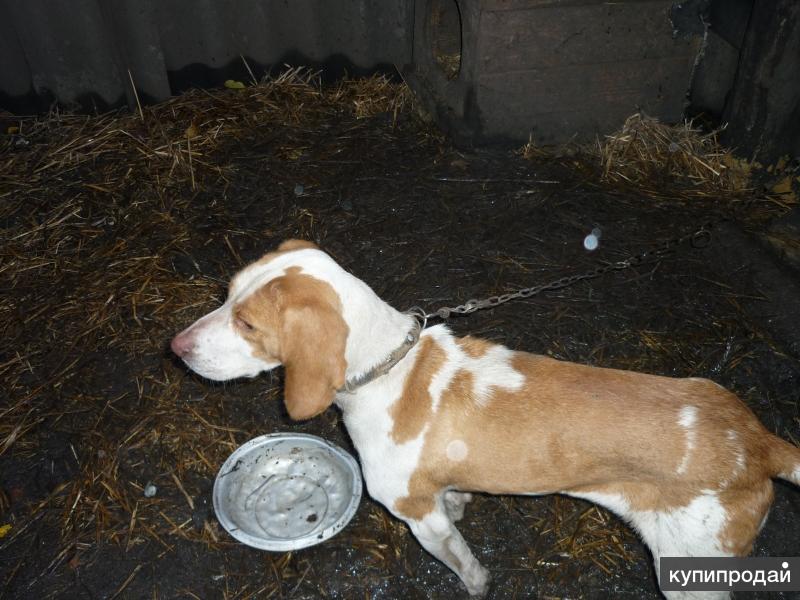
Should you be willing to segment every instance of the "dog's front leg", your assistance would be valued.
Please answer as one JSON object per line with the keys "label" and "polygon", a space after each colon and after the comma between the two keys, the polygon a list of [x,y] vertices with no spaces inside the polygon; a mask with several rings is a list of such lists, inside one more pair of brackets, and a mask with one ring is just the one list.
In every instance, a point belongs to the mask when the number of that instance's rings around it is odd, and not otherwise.
{"label": "dog's front leg", "polygon": [[489,572],[479,563],[470,550],[466,542],[454,525],[445,506],[444,499],[440,497],[437,500],[435,509],[420,519],[411,519],[404,517],[412,532],[423,547],[457,574],[465,585],[471,596],[484,596],[487,590],[489,581]]}

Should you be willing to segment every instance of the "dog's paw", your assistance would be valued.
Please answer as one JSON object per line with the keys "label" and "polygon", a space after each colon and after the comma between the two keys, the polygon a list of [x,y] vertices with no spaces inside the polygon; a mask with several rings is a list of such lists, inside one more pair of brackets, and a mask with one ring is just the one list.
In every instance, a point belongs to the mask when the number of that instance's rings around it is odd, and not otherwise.
{"label": "dog's paw", "polygon": [[464,583],[471,598],[484,598],[488,591],[491,579],[488,570],[476,561],[469,571],[464,573],[465,576]]}

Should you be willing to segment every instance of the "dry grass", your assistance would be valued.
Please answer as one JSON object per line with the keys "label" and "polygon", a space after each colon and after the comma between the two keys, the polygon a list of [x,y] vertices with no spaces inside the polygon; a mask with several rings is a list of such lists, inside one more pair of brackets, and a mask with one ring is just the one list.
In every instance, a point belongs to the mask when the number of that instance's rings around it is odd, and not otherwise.
{"label": "dry grass", "polygon": [[609,182],[625,182],[641,186],[650,184],[654,181],[669,179],[683,182],[695,189],[707,189],[729,192],[748,191],[749,171],[745,165],[732,157],[730,150],[723,148],[718,141],[718,131],[704,133],[689,121],[673,126],[662,124],[656,119],[637,113],[627,119],[621,130],[598,140],[595,153],[602,167],[602,177]]}
{"label": "dry grass", "polygon": [[352,105],[355,116],[360,119],[371,117],[377,114],[384,113],[392,114],[393,124],[400,113],[411,108],[413,104],[413,95],[406,85],[399,86],[385,77],[374,77],[364,80],[344,80],[335,88],[328,93],[331,102],[341,102],[345,105]]}
{"label": "dry grass", "polygon": [[[549,524],[556,539],[551,551],[566,559],[577,559],[595,564],[605,573],[610,575],[624,562],[634,560],[629,547],[633,537],[631,532],[626,528],[620,528],[620,523],[605,511],[594,505],[579,505],[582,510],[575,510],[573,502],[559,497],[554,500],[552,511],[552,520]],[[547,533],[550,528],[545,528],[542,533]]]}
{"label": "dry grass", "polygon": [[[531,159],[567,158],[569,163],[582,169],[592,181],[598,181],[607,188],[640,194],[652,200],[705,200],[737,209],[742,202],[751,199],[759,190],[752,176],[761,166],[736,157],[732,150],[721,145],[719,141],[720,130],[705,132],[689,121],[670,126],[639,112],[628,117],[620,130],[600,138],[592,145],[568,145],[562,148],[547,148],[538,146],[533,139],[519,150],[523,157]],[[787,210],[796,202],[796,198],[788,194],[772,193],[760,198],[771,206],[766,208],[770,217]],[[752,207],[746,207],[740,216],[749,219],[754,218]]]}

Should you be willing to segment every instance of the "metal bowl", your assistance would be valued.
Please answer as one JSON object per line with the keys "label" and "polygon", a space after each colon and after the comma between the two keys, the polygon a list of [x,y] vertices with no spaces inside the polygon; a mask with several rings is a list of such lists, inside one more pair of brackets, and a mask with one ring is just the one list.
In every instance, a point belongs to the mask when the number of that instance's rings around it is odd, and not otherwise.
{"label": "metal bowl", "polygon": [[287,551],[315,545],[333,536],[347,524],[356,512],[362,493],[362,481],[358,464],[352,456],[340,448],[318,437],[304,434],[277,433],[256,437],[238,448],[224,463],[215,480],[213,491],[213,504],[219,523],[238,541],[253,547],[273,551]]}

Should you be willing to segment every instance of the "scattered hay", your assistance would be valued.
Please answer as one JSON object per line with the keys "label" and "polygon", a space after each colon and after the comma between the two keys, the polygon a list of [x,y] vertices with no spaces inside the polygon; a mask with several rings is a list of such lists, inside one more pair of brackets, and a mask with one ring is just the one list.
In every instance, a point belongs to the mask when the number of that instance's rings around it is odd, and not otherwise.
{"label": "scattered hay", "polygon": [[[638,113],[629,117],[619,131],[599,139],[592,145],[566,144],[557,148],[538,146],[532,138],[517,152],[525,158],[531,160],[547,160],[560,159],[571,167],[576,167],[585,172],[588,182],[599,182],[608,188],[636,193],[655,200],[689,200],[706,199],[729,204],[732,208],[739,209],[738,203],[748,199],[748,205],[741,218],[761,218],[752,209],[752,200],[758,188],[756,172],[762,170],[762,166],[736,157],[731,150],[722,146],[717,138],[721,130],[704,132],[690,121],[677,125],[666,125],[651,117]],[[760,198],[763,204],[759,208],[768,218],[784,212],[798,201],[785,180]]]}
{"label": "scattered hay", "polygon": [[413,95],[407,86],[395,83],[385,76],[376,76],[365,80],[343,79],[330,93],[331,102],[340,102],[352,104],[355,116],[359,119],[367,118],[383,113],[392,114],[392,122],[396,123],[399,114],[413,105]]}
{"label": "scattered hay", "polygon": [[637,113],[627,119],[621,130],[598,141],[595,152],[602,168],[602,177],[609,182],[624,182],[640,186],[649,186],[655,181],[671,180],[686,184],[695,190],[712,191],[739,192],[748,190],[750,176],[748,164],[737,161],[718,141],[718,131],[704,133],[690,121],[674,126],[662,124],[656,119]]}
{"label": "scattered hay", "polygon": [[[603,509],[595,505],[588,505],[561,497],[555,497],[551,508],[552,519],[547,528],[542,531],[543,535],[552,531],[556,539],[551,552],[569,560],[577,559],[595,564],[607,575],[611,575],[623,563],[635,560],[628,547],[635,539],[629,527]],[[579,510],[569,510],[574,507]]]}

